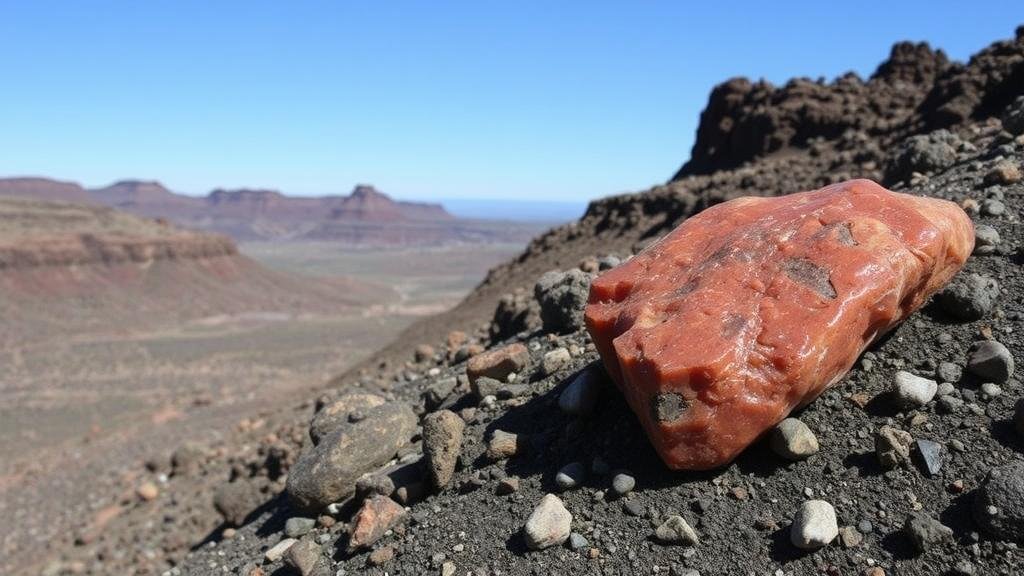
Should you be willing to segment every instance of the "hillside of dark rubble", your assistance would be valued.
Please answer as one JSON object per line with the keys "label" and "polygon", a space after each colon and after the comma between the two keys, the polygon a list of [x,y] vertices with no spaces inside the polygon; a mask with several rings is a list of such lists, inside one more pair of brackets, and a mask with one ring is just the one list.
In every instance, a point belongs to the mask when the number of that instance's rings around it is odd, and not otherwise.
{"label": "hillside of dark rubble", "polygon": [[[331,383],[321,397],[241,422],[235,434],[208,445],[190,445],[141,465],[122,482],[123,494],[70,532],[61,560],[43,568],[46,574],[438,574],[442,575],[609,574],[717,575],[722,574],[1017,574],[1024,563],[1024,391],[1013,364],[1022,358],[1024,202],[1024,27],[1013,40],[997,42],[962,65],[925,45],[899,44],[869,80],[843,75],[832,83],[796,79],[781,88],[736,78],[716,87],[704,112],[691,158],[670,182],[647,191],[595,201],[581,220],[538,237],[519,258],[498,268],[455,310],[416,325],[379,355]],[[710,472],[670,472],[654,453],[635,418],[603,371],[579,318],[590,280],[708,206],[743,195],[778,195],[854,178],[871,178],[895,190],[953,200],[973,218],[976,250],[952,285],[866,352],[847,376],[794,416],[799,422],[753,445],[728,467]],[[814,550],[797,547],[794,534],[830,543]],[[811,502],[828,502],[833,518]]]}

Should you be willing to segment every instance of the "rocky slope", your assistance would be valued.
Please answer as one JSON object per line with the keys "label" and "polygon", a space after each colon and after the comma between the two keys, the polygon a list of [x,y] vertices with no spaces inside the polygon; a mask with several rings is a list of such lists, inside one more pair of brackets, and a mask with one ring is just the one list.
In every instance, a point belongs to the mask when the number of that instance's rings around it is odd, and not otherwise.
{"label": "rocky slope", "polygon": [[[364,366],[337,379],[323,398],[240,425],[236,436],[204,449],[204,458],[176,454],[177,468],[159,462],[126,481],[119,514],[46,569],[48,573],[290,574],[723,574],[1015,574],[1023,562],[1024,490],[1020,482],[1024,410],[1014,408],[1024,391],[1009,366],[1022,352],[1021,262],[1024,135],[1024,35],[1022,28],[1014,40],[998,42],[961,65],[924,46],[899,45],[867,83],[848,75],[830,84],[799,80],[779,89],[736,79],[716,89],[702,120],[692,159],[671,182],[647,191],[595,201],[581,220],[538,237],[518,259],[496,269],[458,308],[418,325]],[[796,415],[803,424],[778,433],[784,441],[757,443],[726,468],[708,473],[671,473],[659,461],[630,411],[597,367],[594,348],[573,317],[578,314],[589,275],[614,264],[701,209],[740,195],[778,195],[851,178],[871,177],[899,190],[955,200],[976,224],[978,248],[953,287],[870,349],[846,378]],[[924,386],[927,398],[911,408],[902,397],[907,381]],[[310,459],[338,472],[319,480]],[[152,498],[134,489],[148,481],[161,488]],[[354,487],[328,481],[367,473]],[[801,451],[811,433],[819,450]],[[793,544],[830,543],[813,551]],[[383,429],[400,432],[379,442]],[[978,348],[996,351],[981,359]]]}
{"label": "rocky slope", "polygon": [[336,282],[307,282],[271,271],[238,253],[235,243],[226,237],[183,230],[165,223],[138,218],[106,207],[0,197],[0,218],[5,223],[0,236],[0,310],[5,320],[0,330],[0,343],[30,343],[98,328],[109,332],[158,326],[163,323],[219,314],[264,311],[299,313],[349,308],[367,300],[381,288],[340,280]]}

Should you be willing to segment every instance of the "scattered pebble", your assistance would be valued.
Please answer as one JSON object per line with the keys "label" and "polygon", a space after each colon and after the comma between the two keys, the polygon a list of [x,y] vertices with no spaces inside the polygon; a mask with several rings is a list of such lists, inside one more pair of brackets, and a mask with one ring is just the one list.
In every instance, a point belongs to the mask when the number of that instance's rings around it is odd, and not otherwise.
{"label": "scattered pebble", "polygon": [[940,362],[936,370],[936,375],[939,381],[945,383],[955,383],[959,382],[962,376],[962,368],[955,363],[944,361],[945,362]]}
{"label": "scattered pebble", "polygon": [[962,321],[973,321],[983,318],[992,311],[999,296],[999,286],[997,281],[990,277],[972,273],[965,276],[960,274],[936,296],[936,300],[946,313]]}
{"label": "scattered pebble", "polygon": [[897,404],[903,408],[914,408],[923,406],[933,399],[937,391],[937,385],[935,381],[924,378],[905,371],[900,371],[895,374],[893,392]]}
{"label": "scattered pebble", "polygon": [[532,550],[538,550],[563,543],[569,538],[572,516],[558,497],[552,494],[546,494],[529,517],[524,528],[524,536],[527,547]]}
{"label": "scattered pebble", "polygon": [[951,529],[923,512],[913,512],[906,519],[903,530],[919,552],[924,552],[933,545],[952,538],[953,533]]}
{"label": "scattered pebble", "polygon": [[301,539],[289,548],[284,556],[285,564],[289,566],[301,576],[307,576],[312,575],[316,567],[322,556],[322,550],[320,545],[312,538],[307,537]]}
{"label": "scattered pebble", "polygon": [[304,517],[290,517],[285,524],[284,532],[287,537],[296,538],[303,536],[311,531],[316,526],[316,520]]}
{"label": "scattered pebble", "polygon": [[994,253],[1001,240],[999,233],[994,227],[982,224],[975,225],[975,243],[974,254],[982,255],[986,255]]}
{"label": "scattered pebble", "polygon": [[561,347],[544,354],[542,361],[542,370],[544,374],[549,376],[554,374],[571,364],[572,358],[567,348]]}
{"label": "scattered pebble", "polygon": [[586,467],[580,462],[573,462],[562,467],[556,474],[555,481],[561,490],[568,490],[576,487],[585,479],[586,473]]}
{"label": "scattered pebble", "polygon": [[427,415],[423,420],[422,428],[424,458],[431,483],[437,489],[442,489],[450,483],[453,476],[458,459],[462,451],[462,442],[465,423],[458,415],[448,410],[441,410]]}
{"label": "scattered pebble", "polygon": [[818,452],[819,448],[818,440],[810,428],[799,419],[790,417],[783,420],[770,432],[769,445],[775,453],[789,460],[802,460]]}
{"label": "scattered pebble", "polygon": [[982,340],[974,343],[969,351],[966,370],[970,373],[986,381],[1001,384],[1005,383],[1014,373],[1014,360],[1008,349],[1002,344],[993,340]]}
{"label": "scattered pebble", "polygon": [[579,372],[559,396],[559,408],[567,414],[575,416],[587,416],[593,412],[599,398],[602,386],[603,369],[595,363]]}
{"label": "scattered pebble", "polygon": [[908,432],[886,425],[877,430],[875,436],[875,450],[879,463],[883,469],[890,469],[907,464],[910,460],[911,446],[913,438]]}
{"label": "scattered pebble", "polygon": [[699,542],[697,534],[689,524],[680,515],[671,515],[655,529],[655,537],[659,542],[667,544],[678,544],[696,546]]}
{"label": "scattered pebble", "polygon": [[817,549],[827,545],[838,536],[839,530],[835,510],[831,504],[823,500],[810,500],[803,503],[794,517],[790,532],[791,542],[800,549],[811,550]]}
{"label": "scattered pebble", "polygon": [[942,467],[944,454],[943,447],[941,443],[925,439],[917,439],[915,443],[918,455],[920,456],[923,468],[928,476],[934,476],[938,474]]}
{"label": "scattered pebble", "polygon": [[488,444],[487,455],[491,460],[498,460],[510,458],[518,453],[521,445],[519,435],[495,429],[492,435],[491,439]]}
{"label": "scattered pebble", "polygon": [[496,495],[508,495],[517,492],[519,488],[519,477],[511,476],[502,479],[498,482],[495,488]]}
{"label": "scattered pebble", "polygon": [[625,495],[632,491],[635,486],[635,478],[630,474],[626,472],[619,472],[614,475],[612,479],[612,487],[616,494],[620,496]]}
{"label": "scattered pebble", "polygon": [[1024,462],[1016,461],[991,470],[978,490],[973,503],[973,516],[980,527],[992,536],[1008,541],[1017,541],[1024,540]]}
{"label": "scattered pebble", "polygon": [[297,541],[295,538],[287,538],[280,541],[265,552],[264,557],[267,563],[272,563],[279,561],[284,555]]}
{"label": "scattered pebble", "polygon": [[577,551],[589,547],[589,543],[587,539],[578,533],[574,532],[570,534],[568,541],[568,545],[571,550]]}
{"label": "scattered pebble", "polygon": [[863,540],[863,536],[854,526],[846,526],[839,529],[838,535],[841,543],[844,548],[853,548],[859,546]]}

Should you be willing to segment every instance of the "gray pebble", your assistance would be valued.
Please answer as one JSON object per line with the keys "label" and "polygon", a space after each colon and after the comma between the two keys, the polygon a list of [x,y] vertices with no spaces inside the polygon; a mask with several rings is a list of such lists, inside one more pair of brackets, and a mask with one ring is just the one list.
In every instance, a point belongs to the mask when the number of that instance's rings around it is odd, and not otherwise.
{"label": "gray pebble", "polygon": [[559,408],[567,414],[575,416],[587,416],[593,412],[601,392],[604,371],[599,365],[594,364],[579,372],[559,396]]}
{"label": "gray pebble", "polygon": [[574,532],[569,535],[568,544],[569,548],[573,550],[578,550],[586,548],[589,546],[588,540],[579,533]]}
{"label": "gray pebble", "polygon": [[945,362],[940,362],[936,370],[936,376],[939,381],[945,383],[956,383],[960,381],[962,374],[962,368],[955,363],[943,361]]}
{"label": "gray pebble", "polygon": [[827,545],[838,536],[838,524],[834,508],[831,504],[823,500],[810,500],[803,503],[794,517],[790,532],[791,542],[800,549],[813,550]]}
{"label": "gray pebble", "polygon": [[1001,239],[997,230],[989,225],[980,224],[975,226],[975,245],[974,254],[985,255],[994,253]]}
{"label": "gray pebble", "polygon": [[807,425],[797,418],[786,418],[777,425],[770,433],[769,442],[771,448],[777,454],[789,460],[802,460],[818,452],[819,446],[817,438]]}
{"label": "gray pebble", "polygon": [[999,296],[999,284],[994,278],[971,273],[966,276],[959,276],[938,294],[936,300],[945,312],[962,321],[971,321],[981,319],[992,311]]}
{"label": "gray pebble", "polygon": [[699,539],[696,533],[690,525],[680,516],[674,515],[668,517],[665,521],[656,528],[655,536],[658,541],[667,544],[698,545]]}
{"label": "gray pebble", "polygon": [[306,534],[314,528],[316,523],[315,519],[302,517],[291,517],[286,522],[284,531],[285,535],[291,538],[297,538]]}
{"label": "gray pebble", "polygon": [[1024,540],[1024,462],[1016,461],[991,470],[976,493],[972,508],[974,517],[979,526],[993,536],[1009,541]]}
{"label": "gray pebble", "polygon": [[576,487],[585,479],[586,473],[586,469],[582,463],[578,462],[573,462],[561,468],[556,475],[555,480],[556,484],[563,490],[567,490]]}
{"label": "gray pebble", "polygon": [[938,474],[941,469],[943,462],[943,447],[941,443],[925,439],[917,439],[915,443],[918,455],[920,456],[923,467],[928,476],[934,476]]}
{"label": "gray pebble", "polygon": [[898,405],[903,408],[913,408],[923,406],[932,400],[937,391],[937,385],[935,381],[924,378],[905,371],[900,371],[895,374],[893,390],[894,397]]}
{"label": "gray pebble", "polygon": [[906,519],[903,530],[919,552],[924,552],[933,545],[952,538],[953,533],[951,529],[923,512],[913,512]]}
{"label": "gray pebble", "polygon": [[627,494],[632,491],[635,486],[635,478],[628,473],[624,472],[616,473],[612,480],[612,486],[614,491],[621,496]]}
{"label": "gray pebble", "polygon": [[973,343],[969,352],[967,364],[967,371],[977,377],[989,382],[1000,384],[1004,383],[1014,374],[1014,360],[1008,349],[1000,343],[993,340],[985,340]]}

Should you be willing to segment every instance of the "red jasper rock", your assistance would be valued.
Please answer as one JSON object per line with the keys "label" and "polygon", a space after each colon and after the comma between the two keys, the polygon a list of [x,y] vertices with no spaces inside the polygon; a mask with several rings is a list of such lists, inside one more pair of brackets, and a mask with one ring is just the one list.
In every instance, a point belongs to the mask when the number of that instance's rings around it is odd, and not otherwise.
{"label": "red jasper rock", "polygon": [[664,462],[673,469],[711,469],[725,464],[794,409],[808,403],[843,376],[870,343],[902,321],[956,274],[973,250],[973,225],[961,208],[947,201],[891,192],[868,180],[853,180],[817,190],[773,198],[745,197],[716,205],[691,218],[642,253],[593,280],[585,315],[587,327],[611,377],[622,391]]}
{"label": "red jasper rock", "polygon": [[386,496],[375,495],[367,499],[352,521],[348,546],[349,552],[369,546],[378,540],[390,529],[404,517],[405,509],[401,506]]}

